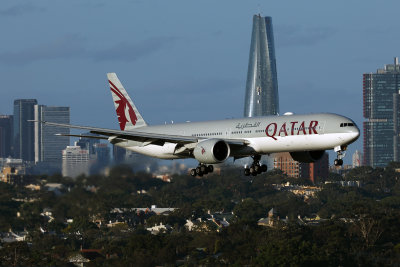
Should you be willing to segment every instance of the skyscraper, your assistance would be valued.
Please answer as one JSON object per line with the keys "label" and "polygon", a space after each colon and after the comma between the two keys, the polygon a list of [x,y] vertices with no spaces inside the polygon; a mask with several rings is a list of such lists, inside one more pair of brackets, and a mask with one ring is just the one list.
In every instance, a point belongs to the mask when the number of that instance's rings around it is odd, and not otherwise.
{"label": "skyscraper", "polygon": [[251,42],[249,60],[246,88],[245,101],[244,116],[249,117],[271,115],[275,115],[279,113],[279,102],[276,64],[274,42],[271,17],[262,17],[259,15],[254,15],[253,20],[253,25]]}
{"label": "skyscraper", "polygon": [[99,173],[99,171],[103,170],[109,165],[110,161],[110,149],[106,143],[96,143],[98,144],[94,144],[95,158],[93,163],[90,169],[90,173],[92,174]]}
{"label": "skyscraper", "polygon": [[115,145],[113,145],[113,159],[114,163],[119,164],[123,163],[125,161],[126,153],[126,149],[121,147],[119,147]]}
{"label": "skyscraper", "polygon": [[[49,126],[41,123],[34,123],[35,127],[35,163],[42,162],[41,166],[45,167],[49,170],[60,171],[62,163],[62,150],[69,145],[70,141],[69,137],[65,136],[58,136],[55,134],[69,134],[69,128]],[[39,105],[35,105],[34,110],[35,120],[40,121],[44,121],[68,124],[70,123],[70,107],[62,107]]]}
{"label": "skyscraper", "polygon": [[82,174],[89,175],[90,161],[89,151],[81,149],[81,147],[74,145],[76,146],[67,146],[62,152],[62,175],[74,178]]}
{"label": "skyscraper", "polygon": [[37,103],[37,99],[18,99],[14,101],[13,133],[13,141],[14,145],[13,150],[13,154],[14,158],[19,158],[25,161],[34,161],[35,157],[34,148],[34,123],[28,121],[34,119],[34,107]]}
{"label": "skyscraper", "polygon": [[363,162],[363,156],[361,152],[357,150],[353,153],[352,158],[352,166],[353,168],[360,167],[362,166]]}
{"label": "skyscraper", "polygon": [[363,124],[364,132],[364,141],[363,145],[364,163],[369,166],[376,167],[385,167],[390,161],[399,161],[400,157],[399,153],[400,99],[400,67],[397,56],[392,64],[385,65],[383,69],[378,69],[376,73],[371,73],[363,74],[363,115],[366,120]]}
{"label": "skyscraper", "polygon": [[12,140],[13,120],[13,116],[11,115],[0,115],[0,158],[6,158],[11,156],[12,155],[11,151],[12,147]]}
{"label": "skyscraper", "polygon": [[[90,155],[95,155],[96,153],[95,149],[95,145],[100,143],[100,140],[95,138],[81,137],[80,137],[78,141],[77,140],[76,145],[81,147],[84,150],[88,150]],[[99,136],[97,135],[89,132],[82,135],[86,136]]]}

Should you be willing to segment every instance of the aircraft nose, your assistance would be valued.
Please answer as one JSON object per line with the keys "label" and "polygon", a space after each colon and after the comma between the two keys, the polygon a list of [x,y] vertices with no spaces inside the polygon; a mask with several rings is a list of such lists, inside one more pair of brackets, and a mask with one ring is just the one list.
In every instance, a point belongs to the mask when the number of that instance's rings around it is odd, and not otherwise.
{"label": "aircraft nose", "polygon": [[352,142],[356,141],[360,135],[360,131],[357,125],[354,125],[356,126],[352,128],[351,131],[353,138],[352,137]]}

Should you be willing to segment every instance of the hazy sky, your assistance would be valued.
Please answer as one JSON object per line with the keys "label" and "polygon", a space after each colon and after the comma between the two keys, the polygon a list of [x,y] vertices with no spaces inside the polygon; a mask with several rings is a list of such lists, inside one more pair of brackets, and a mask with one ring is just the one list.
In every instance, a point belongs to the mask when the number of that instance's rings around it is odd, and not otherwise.
{"label": "hazy sky", "polygon": [[[298,113],[321,112],[334,112],[354,119],[362,131],[362,73],[371,72],[393,62],[393,57],[399,56],[400,40],[397,21],[400,8],[400,0],[373,1],[349,0],[327,1],[300,1],[204,0],[200,1],[180,0],[117,0],[113,1],[97,0],[39,0],[35,1],[13,0],[2,0],[0,11],[0,28],[2,35],[0,47],[0,75],[3,89],[0,99],[0,114],[12,114],[13,100],[19,98],[36,98],[42,105],[71,106],[71,123],[111,128],[117,128],[118,124],[106,79],[106,72],[116,72],[146,121],[150,124],[158,124],[172,121],[176,122],[220,119],[243,116],[244,98],[252,23],[252,16],[257,13],[272,17],[275,38],[280,104],[281,113],[288,111]],[[350,150],[362,149],[362,137]]]}

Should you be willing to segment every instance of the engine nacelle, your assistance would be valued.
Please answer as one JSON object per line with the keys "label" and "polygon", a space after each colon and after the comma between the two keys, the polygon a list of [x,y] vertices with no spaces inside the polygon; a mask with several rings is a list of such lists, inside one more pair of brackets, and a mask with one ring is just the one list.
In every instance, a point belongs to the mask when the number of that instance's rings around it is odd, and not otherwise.
{"label": "engine nacelle", "polygon": [[213,164],[220,163],[224,161],[229,157],[230,153],[230,148],[228,144],[224,141],[219,139],[209,139],[198,143],[194,149],[193,154],[196,160],[197,160],[201,163],[209,164]]}
{"label": "engine nacelle", "polygon": [[311,163],[319,160],[320,159],[321,159],[325,152],[324,150],[319,150],[321,151],[310,151],[294,152],[290,152],[290,154],[293,159],[293,160],[304,163]]}

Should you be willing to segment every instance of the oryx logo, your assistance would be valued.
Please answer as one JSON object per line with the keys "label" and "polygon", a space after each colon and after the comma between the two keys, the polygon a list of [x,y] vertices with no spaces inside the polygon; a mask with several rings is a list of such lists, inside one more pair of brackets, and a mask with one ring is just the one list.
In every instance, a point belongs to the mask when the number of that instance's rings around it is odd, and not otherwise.
{"label": "oryx logo", "polygon": [[202,155],[206,153],[206,149],[205,151],[204,147],[200,147],[202,148],[201,153]]}
{"label": "oryx logo", "polygon": [[117,87],[109,80],[110,88],[113,93],[120,99],[114,102],[119,106],[116,109],[116,111],[121,130],[124,130],[126,126],[126,123],[131,122],[133,126],[134,125],[136,124],[137,118],[137,117],[130,103]]}

